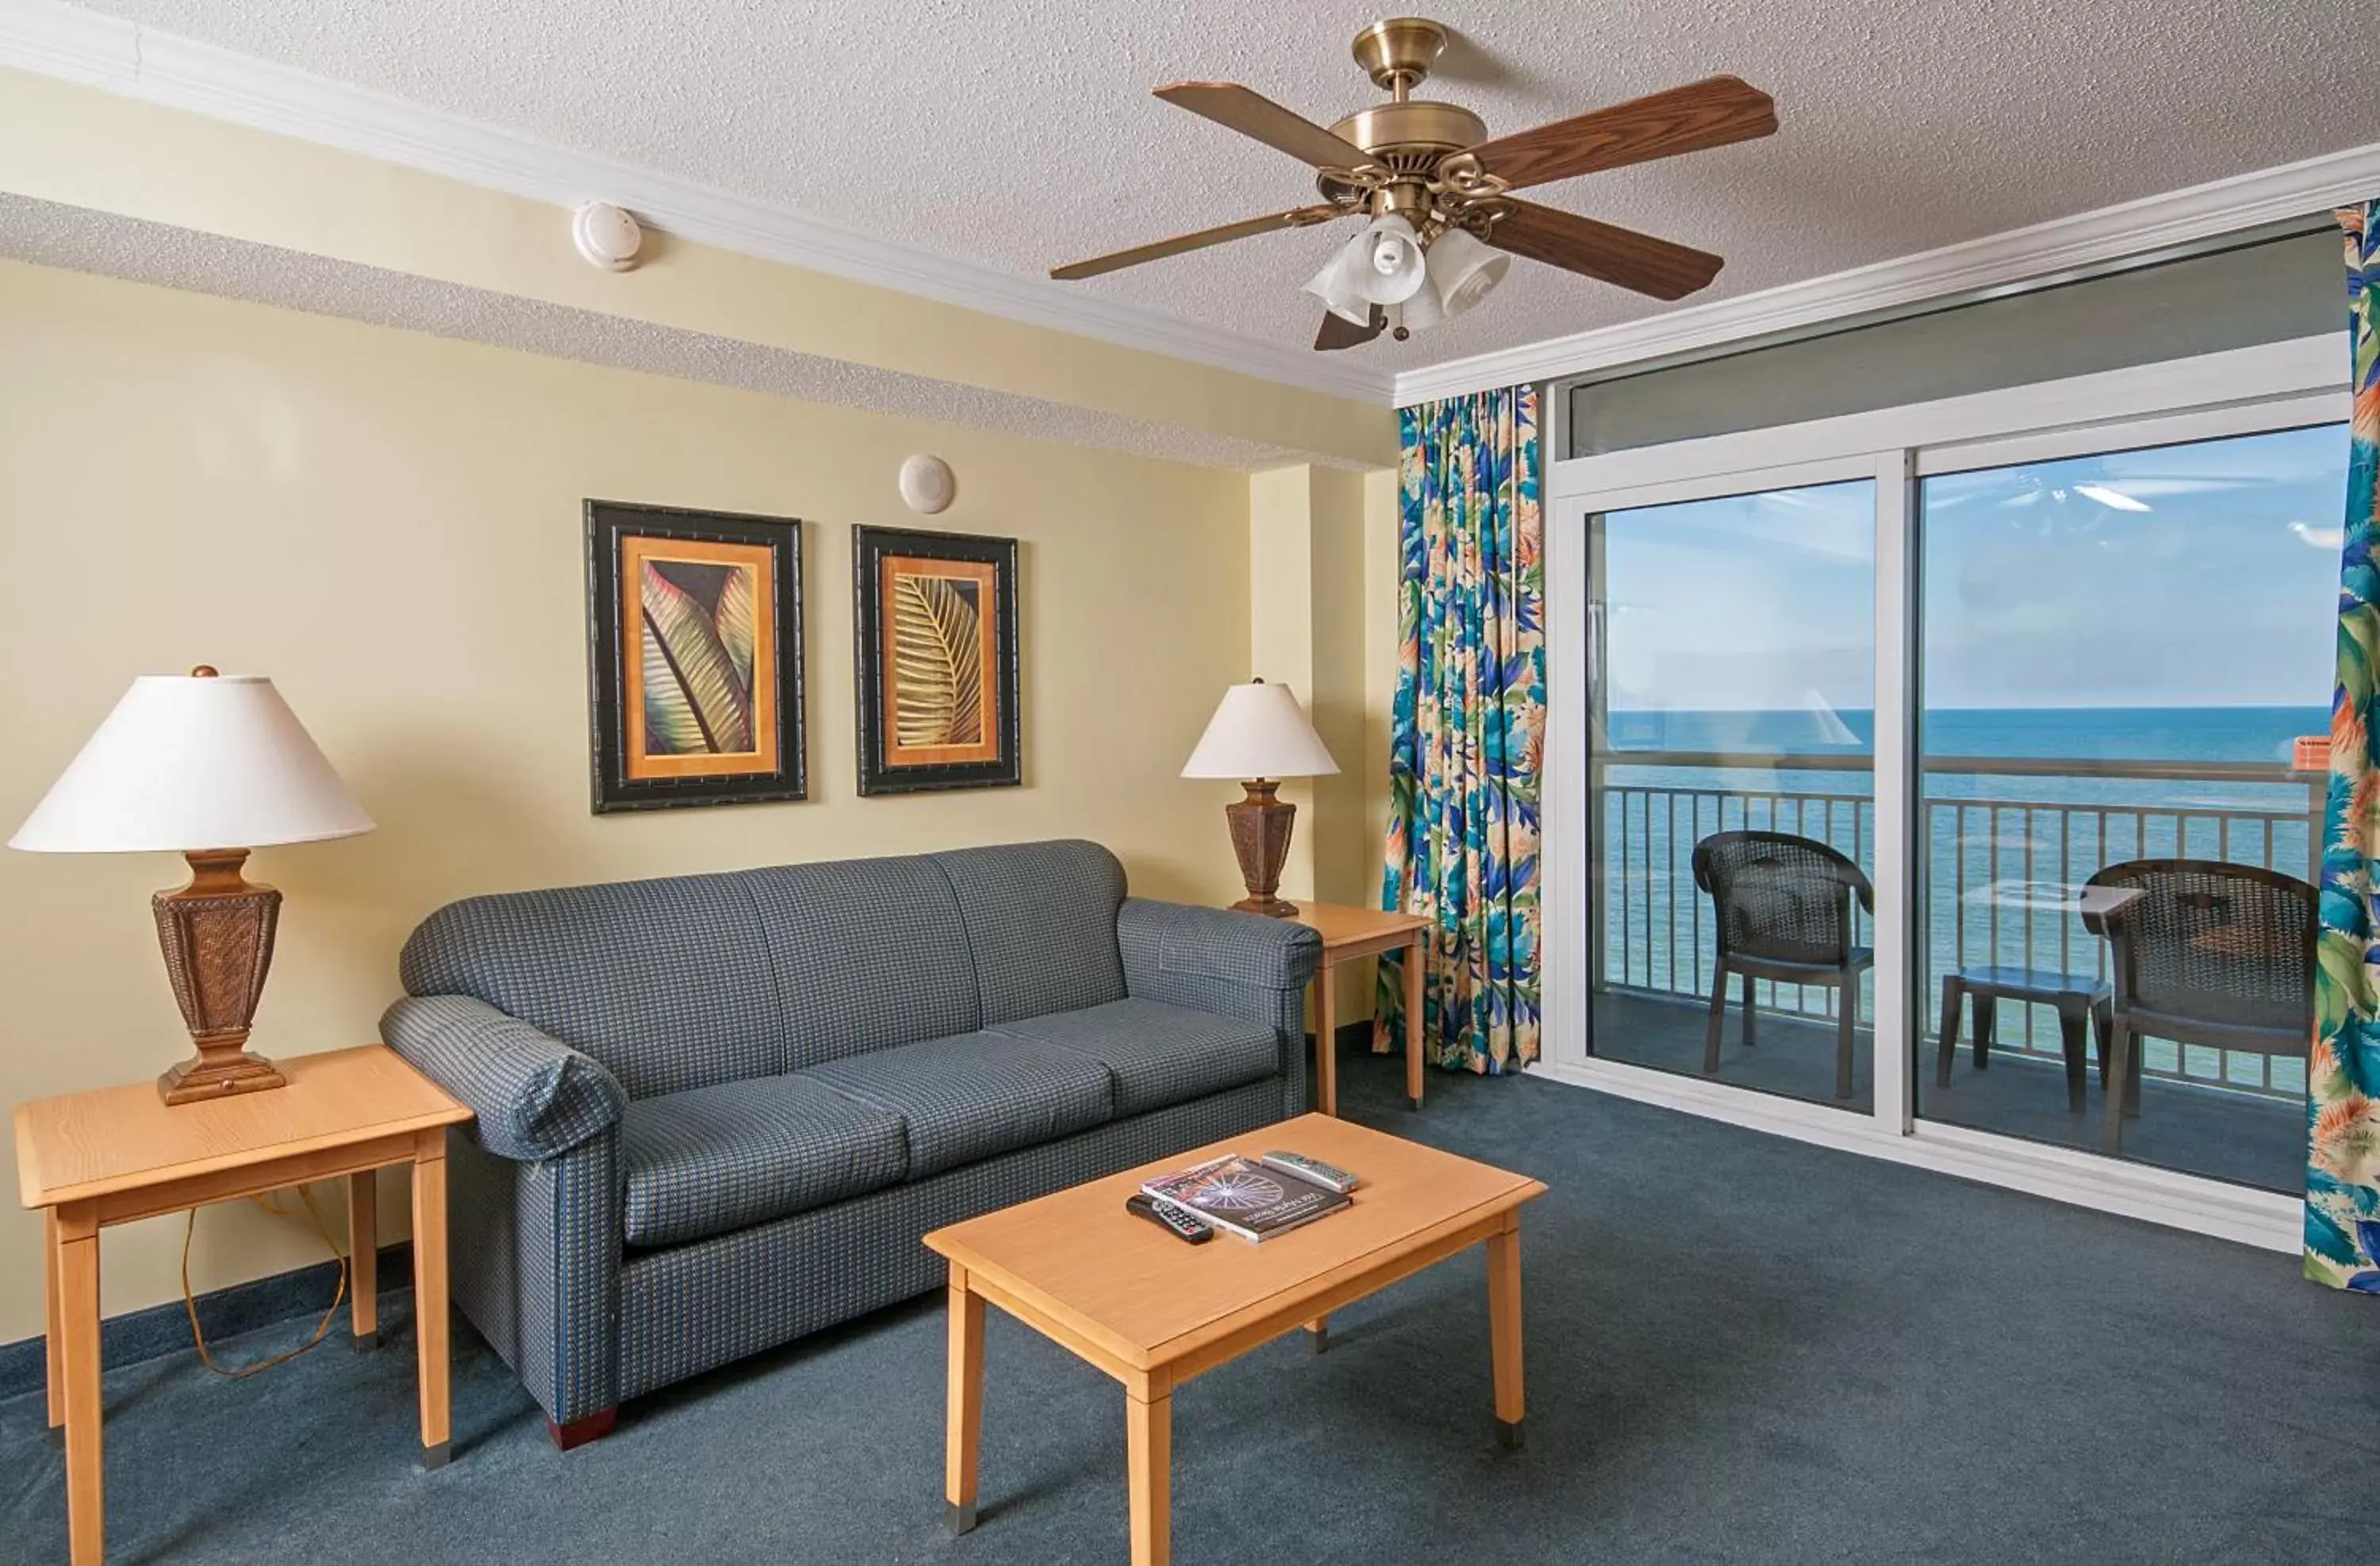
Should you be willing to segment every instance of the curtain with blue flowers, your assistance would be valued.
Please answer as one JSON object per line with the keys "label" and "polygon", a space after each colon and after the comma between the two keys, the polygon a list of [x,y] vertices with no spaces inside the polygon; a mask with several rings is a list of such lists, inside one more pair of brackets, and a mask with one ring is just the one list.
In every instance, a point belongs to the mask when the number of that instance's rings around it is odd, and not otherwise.
{"label": "curtain with blue flowers", "polygon": [[2338,212],[2347,238],[2353,401],[2329,777],[2320,889],[2321,929],[2316,985],[2316,1032],[2309,1069],[2309,1151],[2304,1261],[2307,1277],[2335,1285],[2380,1293],[2380,913],[2374,910],[2380,889],[2380,771],[2370,747],[2380,722],[2380,522],[2375,522],[2375,471],[2380,469],[2380,200]]}
{"label": "curtain with blue flowers", "polygon": [[[1535,388],[1512,388],[1402,409],[1400,666],[1392,712],[1383,906],[1427,917],[1423,1026],[1427,1058],[1441,1065],[1490,1074],[1517,1070],[1539,1054],[1539,795],[1545,705],[1539,397]],[[1381,961],[1374,1049],[1385,1050],[1402,1039],[1402,956]]]}

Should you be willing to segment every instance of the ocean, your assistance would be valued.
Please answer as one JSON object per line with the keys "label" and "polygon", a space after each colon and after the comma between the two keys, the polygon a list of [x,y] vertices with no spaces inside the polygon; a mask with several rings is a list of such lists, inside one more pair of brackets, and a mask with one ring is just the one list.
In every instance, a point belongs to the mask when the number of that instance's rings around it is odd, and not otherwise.
{"label": "ocean", "polygon": [[[2329,731],[2325,707],[1950,709],[1927,712],[1920,724],[1923,989],[1932,1007],[1942,972],[1985,963],[2104,975],[2104,945],[2065,910],[2018,904],[2014,889],[2074,886],[2106,865],[2139,857],[2200,857],[2269,867],[2311,880],[2325,778],[2289,771],[2295,739]],[[1594,755],[1602,927],[1597,939],[1605,984],[1674,994],[1706,995],[1713,949],[1710,921],[1690,875],[1693,844],[1710,832],[1746,826],[1796,832],[1828,842],[1874,873],[1872,711],[1818,710],[1616,710],[1608,716],[1605,745]],[[2302,1092],[2301,1063],[2152,1042],[2147,1069],[2255,1091]],[[2030,1007],[2028,1049],[2055,1054],[2058,1045],[2053,1014]],[[1830,992],[1785,987],[1768,1003],[1822,1015]],[[1716,756],[1726,765],[1682,765],[1674,758]]]}

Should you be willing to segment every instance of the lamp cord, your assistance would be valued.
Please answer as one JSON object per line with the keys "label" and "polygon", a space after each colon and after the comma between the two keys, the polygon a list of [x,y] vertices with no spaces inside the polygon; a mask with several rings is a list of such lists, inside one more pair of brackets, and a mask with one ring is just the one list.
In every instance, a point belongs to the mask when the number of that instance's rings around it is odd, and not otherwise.
{"label": "lamp cord", "polygon": [[[298,1194],[338,1267],[338,1281],[334,1296],[310,1338],[299,1347],[248,1366],[225,1368],[215,1362],[201,1327],[189,1281],[189,1256],[198,1208],[188,1209],[181,1261],[181,1281],[185,1304],[198,1353],[207,1370],[229,1379],[240,1380],[287,1362],[310,1351],[322,1341],[346,1296],[350,1277],[350,1259],[342,1252],[308,1188],[300,1184]],[[279,1216],[296,1216],[288,1210],[259,1196],[248,1198],[262,1209]]]}

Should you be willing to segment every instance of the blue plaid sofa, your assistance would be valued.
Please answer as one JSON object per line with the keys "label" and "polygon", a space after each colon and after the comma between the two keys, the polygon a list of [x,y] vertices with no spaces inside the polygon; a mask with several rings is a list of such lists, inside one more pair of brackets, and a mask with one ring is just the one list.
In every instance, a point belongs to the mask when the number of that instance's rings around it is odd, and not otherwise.
{"label": "blue plaid sofa", "polygon": [[606,1431],[622,1402],[942,1284],[942,1267],[918,1242],[930,1229],[1305,1111],[1303,990],[1320,955],[1311,929],[1246,914],[1131,899],[1118,861],[1093,843],[1053,842],[476,897],[439,909],[407,940],[384,1040],[476,1111],[476,1124],[450,1138],[450,1252],[455,1302],[528,1386],[565,1448]]}

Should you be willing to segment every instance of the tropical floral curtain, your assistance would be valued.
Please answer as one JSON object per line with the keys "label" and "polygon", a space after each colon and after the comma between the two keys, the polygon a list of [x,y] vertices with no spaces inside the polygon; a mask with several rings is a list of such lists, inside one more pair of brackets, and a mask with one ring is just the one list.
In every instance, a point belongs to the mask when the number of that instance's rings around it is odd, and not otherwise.
{"label": "tropical floral curtain", "polygon": [[[1539,798],[1545,702],[1539,395],[1532,387],[1445,400],[1402,410],[1400,667],[1392,717],[1383,906],[1427,917],[1423,1025],[1427,1059],[1487,1074],[1516,1070],[1539,1054]],[[1402,1037],[1402,956],[1381,962],[1374,1048],[1383,1051]]]}
{"label": "tropical floral curtain", "polygon": [[2380,722],[2380,523],[2375,523],[2375,469],[2380,467],[2380,200],[2338,213],[2347,237],[2353,400],[2332,739],[2320,895],[2322,927],[2316,984],[2317,1023],[2309,1072],[2309,1155],[2303,1266],[2308,1278],[2343,1287],[2380,1293],[2380,771],[2370,746]]}

